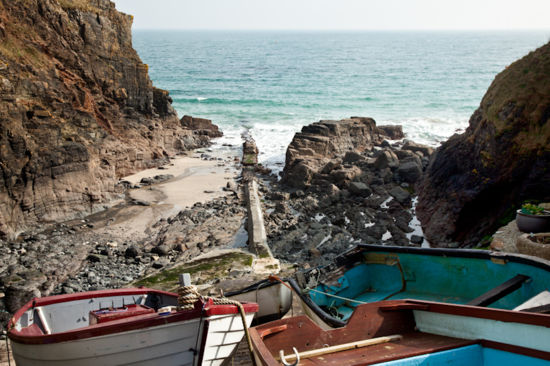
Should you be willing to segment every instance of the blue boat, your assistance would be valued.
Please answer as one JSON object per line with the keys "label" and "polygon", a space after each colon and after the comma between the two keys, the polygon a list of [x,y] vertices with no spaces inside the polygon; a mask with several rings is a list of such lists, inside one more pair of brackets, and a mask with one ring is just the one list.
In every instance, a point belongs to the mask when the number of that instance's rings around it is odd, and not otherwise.
{"label": "blue boat", "polygon": [[344,326],[358,305],[386,300],[413,299],[488,307],[500,309],[545,312],[549,312],[550,294],[550,262],[545,260],[518,254],[508,254],[479,250],[399,247],[372,245],[361,245],[338,258],[329,266],[298,273],[295,278],[289,281],[294,290],[299,294],[305,313],[324,328]]}

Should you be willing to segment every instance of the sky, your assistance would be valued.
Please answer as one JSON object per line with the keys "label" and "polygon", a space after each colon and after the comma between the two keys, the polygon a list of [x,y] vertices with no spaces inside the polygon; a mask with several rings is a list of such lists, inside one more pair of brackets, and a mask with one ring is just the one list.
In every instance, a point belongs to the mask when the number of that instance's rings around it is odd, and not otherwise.
{"label": "sky", "polygon": [[134,15],[134,30],[145,29],[234,30],[499,30],[550,29],[550,0],[153,0],[114,0],[118,10]]}

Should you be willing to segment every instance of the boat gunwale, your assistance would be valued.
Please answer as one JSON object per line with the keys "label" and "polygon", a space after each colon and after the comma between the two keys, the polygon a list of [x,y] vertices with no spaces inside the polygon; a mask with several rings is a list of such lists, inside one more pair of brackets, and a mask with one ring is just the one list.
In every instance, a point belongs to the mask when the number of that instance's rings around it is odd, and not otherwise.
{"label": "boat gunwale", "polygon": [[[503,253],[492,251],[473,249],[433,248],[411,247],[389,246],[370,244],[358,244],[356,247],[335,258],[334,262],[326,266],[318,267],[308,270],[302,273],[307,273],[317,269],[332,268],[339,268],[343,267],[348,268],[357,262],[357,256],[367,252],[374,252],[381,251],[393,253],[416,254],[421,254],[433,256],[470,258],[490,260],[492,259],[508,261],[533,266],[550,272],[550,261],[531,256],[513,253]],[[291,278],[288,282],[300,299],[304,303],[324,322],[329,326],[337,328],[345,326],[347,322],[333,316],[329,314],[313,301],[295,279]]]}
{"label": "boat gunwale", "polygon": [[[425,311],[451,315],[480,318],[484,319],[525,324],[550,328],[550,316],[547,314],[534,313],[517,311],[505,309],[499,309],[460,304],[456,304],[412,299],[407,299],[403,300],[391,300],[386,302],[393,302],[384,306],[384,301],[372,303],[378,303],[380,311],[399,311],[412,310]],[[393,304],[394,301],[402,304]]]}
{"label": "boat gunwale", "polygon": [[[140,315],[74,329],[68,331],[50,334],[30,335],[23,335],[13,327],[26,311],[36,307],[81,300],[114,296],[142,295],[151,293],[162,294],[168,296],[177,297],[177,294],[148,288],[131,288],[127,289],[104,290],[62,295],[58,295],[42,298],[33,298],[17,311],[10,321],[8,336],[15,343],[36,345],[57,343],[80,340],[130,331],[196,319],[200,319],[212,316],[238,314],[239,310],[236,305],[226,304],[216,306],[210,298],[206,301],[199,300],[195,304],[194,309],[181,311],[165,315],[157,313]],[[254,313],[258,311],[258,305],[254,303],[242,303],[245,313]]]}
{"label": "boat gunwale", "polygon": [[365,251],[369,252],[378,251],[383,251],[403,253],[422,254],[436,256],[441,256],[460,257],[467,258],[504,260],[512,262],[531,265],[546,270],[550,272],[550,261],[541,258],[515,253],[505,253],[479,249],[428,248],[416,247],[410,247],[388,246],[369,244],[358,244],[357,247],[340,256],[340,259],[353,254],[354,250],[360,253]]}

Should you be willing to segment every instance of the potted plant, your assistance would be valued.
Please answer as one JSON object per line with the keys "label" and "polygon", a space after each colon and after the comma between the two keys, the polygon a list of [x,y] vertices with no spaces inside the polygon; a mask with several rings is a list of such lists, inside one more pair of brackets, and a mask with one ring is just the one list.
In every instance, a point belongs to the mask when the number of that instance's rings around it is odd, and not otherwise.
{"label": "potted plant", "polygon": [[550,231],[550,212],[545,210],[544,208],[534,204],[528,203],[523,204],[521,209],[517,211],[516,220],[518,228],[520,231],[528,233],[537,233],[541,232]]}

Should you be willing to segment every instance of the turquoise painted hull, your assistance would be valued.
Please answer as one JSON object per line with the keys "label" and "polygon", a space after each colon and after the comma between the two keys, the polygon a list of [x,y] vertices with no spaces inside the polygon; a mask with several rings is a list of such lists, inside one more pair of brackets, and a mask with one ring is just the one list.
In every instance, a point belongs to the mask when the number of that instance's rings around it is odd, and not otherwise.
{"label": "turquoise painted hull", "polygon": [[490,301],[489,307],[511,310],[545,290],[550,290],[550,262],[520,255],[505,255],[479,250],[456,250],[375,246],[363,245],[338,259],[337,263],[327,268],[318,269],[305,274],[307,286],[292,285],[300,288],[302,300],[316,311],[318,316],[331,326],[343,326],[358,305],[383,300],[412,299],[465,304],[516,277],[521,277],[520,283],[506,295]]}
{"label": "turquoise painted hull", "polygon": [[473,345],[465,347],[418,356],[387,362],[374,364],[374,366],[382,365],[387,366],[428,366],[432,365],[459,366],[499,366],[510,365],[537,366],[550,365],[549,361],[524,355],[498,350],[477,345]]}

